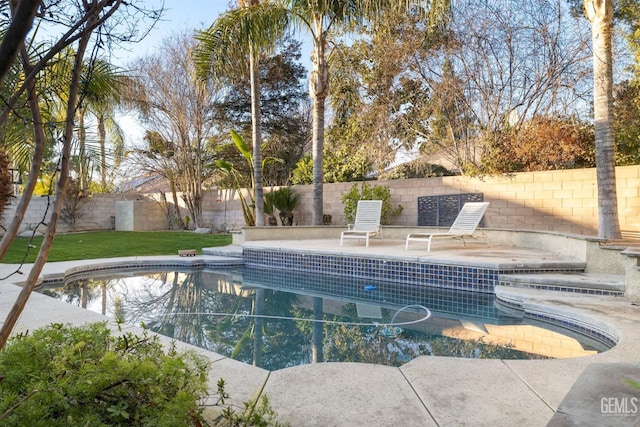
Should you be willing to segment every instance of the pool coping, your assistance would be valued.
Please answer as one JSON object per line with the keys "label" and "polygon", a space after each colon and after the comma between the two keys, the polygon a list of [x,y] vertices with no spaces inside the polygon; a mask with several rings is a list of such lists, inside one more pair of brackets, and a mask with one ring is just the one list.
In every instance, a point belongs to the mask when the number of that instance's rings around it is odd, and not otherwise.
{"label": "pool coping", "polygon": [[[229,392],[240,402],[267,392],[280,420],[295,425],[345,425],[345,420],[351,421],[350,425],[376,426],[391,425],[401,418],[405,425],[447,425],[463,423],[501,425],[546,425],[575,381],[590,363],[609,363],[636,362],[640,356],[640,346],[635,338],[640,330],[640,309],[624,298],[554,293],[531,289],[505,288],[498,286],[495,291],[521,302],[529,310],[552,307],[556,313],[585,316],[609,326],[619,334],[618,344],[611,350],[594,356],[544,361],[511,361],[421,357],[399,368],[347,363],[329,363],[307,365],[270,372],[202,350],[212,362],[209,384],[214,392],[218,377],[223,376],[229,385]],[[106,319],[99,315],[80,312],[65,303],[53,303],[51,298],[33,294],[15,329],[16,333],[54,322],[80,323]],[[59,277],[69,270],[80,271],[88,264],[103,269],[126,263],[178,266],[213,265],[223,257],[200,256],[186,259],[175,256],[161,257],[138,257],[58,263],[46,263],[42,278]],[[19,289],[12,284],[21,281],[14,278],[0,282],[0,312],[5,315]],[[0,265],[3,272],[15,266]],[[180,343],[180,348],[193,348],[189,345]],[[140,329],[134,326],[126,326],[132,330]]]}

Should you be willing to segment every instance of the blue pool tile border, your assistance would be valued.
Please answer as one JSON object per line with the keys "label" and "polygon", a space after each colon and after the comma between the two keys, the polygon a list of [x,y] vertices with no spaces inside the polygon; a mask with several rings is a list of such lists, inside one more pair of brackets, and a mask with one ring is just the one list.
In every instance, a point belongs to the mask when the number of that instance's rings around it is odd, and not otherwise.
{"label": "blue pool tile border", "polygon": [[351,255],[316,253],[256,248],[244,248],[243,257],[246,266],[283,269],[327,274],[358,279],[365,279],[391,281],[398,283],[488,293],[493,293],[495,286],[499,285],[500,274],[556,272],[570,272],[581,271],[576,268],[515,268],[504,269],[486,266],[457,265],[402,259],[362,257]]}
{"label": "blue pool tile border", "polygon": [[512,318],[496,308],[494,294],[447,289],[439,287],[418,286],[393,282],[369,279],[348,278],[339,276],[271,268],[245,266],[243,273],[243,283],[258,287],[266,285],[270,289],[278,289],[316,296],[329,296],[336,299],[347,299],[364,303],[381,304],[391,304],[402,306],[422,305],[437,313],[465,317],[469,316],[486,318],[498,323],[503,319]]}
{"label": "blue pool tile border", "polygon": [[67,269],[64,273],[44,275],[38,286],[56,284],[92,277],[116,274],[123,271],[148,271],[152,272],[161,269],[173,269],[189,271],[196,269],[201,269],[211,267],[231,267],[245,265],[241,259],[217,258],[211,259],[195,258],[172,260],[122,260],[113,263],[111,262],[96,264],[91,264],[74,267]]}
{"label": "blue pool tile border", "polygon": [[500,281],[500,286],[515,287],[529,289],[553,291],[559,292],[583,294],[591,295],[604,296],[624,297],[624,291],[600,289],[578,287],[566,285],[546,284],[533,283],[529,284],[525,283],[518,283],[516,287],[509,281]]}
{"label": "blue pool tile border", "polygon": [[536,320],[565,328],[597,340],[612,348],[617,344],[619,337],[607,331],[589,324],[584,323],[571,318],[569,318],[548,313],[531,312],[527,311],[523,317]]}

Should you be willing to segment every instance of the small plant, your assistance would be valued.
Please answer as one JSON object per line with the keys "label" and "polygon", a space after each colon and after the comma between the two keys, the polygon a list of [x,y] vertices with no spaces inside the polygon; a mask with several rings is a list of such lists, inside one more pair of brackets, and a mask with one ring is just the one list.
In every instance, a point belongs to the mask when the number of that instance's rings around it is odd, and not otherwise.
{"label": "small plant", "polygon": [[214,425],[224,425],[242,427],[262,426],[265,427],[286,427],[289,425],[278,422],[277,418],[277,414],[271,407],[267,396],[265,394],[259,401],[251,402],[244,402],[244,408],[235,408],[226,402],[230,397],[225,390],[225,383],[222,378],[217,382],[218,392],[218,399],[215,405],[223,410],[214,421]]}
{"label": "small plant", "polygon": [[273,202],[276,209],[278,209],[282,225],[287,226],[292,226],[294,222],[294,216],[293,212],[301,196],[290,187],[283,187],[273,192]]}
{"label": "small plant", "polygon": [[349,192],[343,194],[342,199],[344,206],[344,211],[346,222],[353,222],[357,209],[357,202],[360,200],[382,200],[381,223],[386,225],[391,224],[392,218],[402,213],[403,209],[401,205],[395,208],[392,205],[390,199],[391,197],[390,188],[386,186],[381,186],[377,185],[373,186],[364,182],[360,185],[355,183]]}
{"label": "small plant", "polygon": [[189,229],[189,225],[191,220],[189,216],[187,216],[189,215],[185,216],[184,221],[186,231],[187,230]]}
{"label": "small plant", "polygon": [[624,382],[639,390],[640,390],[640,382],[631,380],[625,380]]}
{"label": "small plant", "polygon": [[[250,174],[250,184],[246,196],[242,190],[246,185],[246,178],[241,171],[232,163],[226,160],[220,159],[214,163],[214,167],[221,176],[225,178],[226,183],[222,182],[223,188],[233,188],[237,192],[241,205],[246,225],[251,226],[255,226],[256,222],[255,213],[256,204],[254,199],[253,190],[255,187],[255,180],[252,148],[239,133],[231,130],[231,139],[233,144],[245,161]],[[284,163],[282,159],[267,156],[262,159],[262,168],[271,163]]]}
{"label": "small plant", "polygon": [[264,212],[268,217],[268,224],[271,226],[276,226],[278,225],[275,213],[274,193],[272,188],[270,192],[264,194]]}
{"label": "small plant", "polygon": [[165,352],[157,336],[144,332],[140,337],[130,332],[119,336],[113,336],[105,323],[96,323],[80,327],[56,324],[35,331],[30,335],[22,335],[11,339],[0,353],[0,426],[126,425],[183,426],[203,425],[202,412],[196,402],[207,394],[206,380],[207,362],[194,352],[178,353],[174,347]]}

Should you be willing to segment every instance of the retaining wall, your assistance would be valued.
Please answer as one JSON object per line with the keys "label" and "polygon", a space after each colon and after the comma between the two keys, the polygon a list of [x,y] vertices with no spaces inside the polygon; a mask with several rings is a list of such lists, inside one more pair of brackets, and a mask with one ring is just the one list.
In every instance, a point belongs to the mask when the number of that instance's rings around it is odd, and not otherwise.
{"label": "retaining wall", "polygon": [[[447,177],[370,182],[371,185],[385,185],[391,189],[391,202],[404,208],[402,214],[394,218],[392,225],[403,226],[416,226],[418,222],[417,200],[419,196],[468,193],[483,193],[485,201],[491,202],[484,219],[484,227],[511,230],[528,230],[549,231],[591,236],[597,236],[598,221],[596,169],[568,170],[537,172],[481,177]],[[203,226],[220,231],[243,228],[244,221],[237,192],[230,190],[210,190],[203,193]],[[619,217],[621,228],[626,233],[640,234],[640,166],[625,166],[616,168]],[[81,231],[113,228],[116,213],[115,202],[123,200],[161,200],[160,195],[134,195],[113,194],[109,195],[94,195],[84,201],[75,229]],[[346,223],[343,212],[342,195],[350,190],[355,183],[324,184],[324,213],[332,216],[332,225],[343,227]],[[302,195],[295,213],[295,225],[311,225],[312,185],[292,187]],[[35,196],[25,219],[23,229],[38,224],[43,217],[47,201]],[[11,207],[4,215],[4,224],[11,218],[12,211]],[[62,223],[59,228],[60,232],[69,231],[71,227]],[[183,217],[189,214],[185,206],[181,206]],[[168,220],[163,227],[169,228]]]}
{"label": "retaining wall", "polygon": [[[592,236],[596,236],[598,227],[598,212],[596,169],[570,170],[521,173],[498,176],[476,177],[448,177],[371,182],[370,185],[384,185],[390,187],[392,204],[404,206],[403,213],[394,219],[392,225],[415,226],[418,222],[417,200],[419,196],[468,193],[483,193],[485,201],[491,202],[484,219],[484,227],[514,230],[528,230],[551,231]],[[621,229],[627,232],[637,234],[640,230],[640,166],[616,167],[619,217]],[[350,190],[354,183],[324,184],[324,213],[332,215],[332,224],[342,226],[346,224],[343,212],[342,195]],[[238,229],[237,224],[242,224],[239,208],[232,199],[225,199],[224,194],[214,192],[210,199],[221,199],[223,203],[208,205],[213,214],[212,225],[219,230],[224,223]],[[311,225],[312,185],[294,187],[302,196],[295,213],[295,220],[298,225]],[[224,200],[226,200],[226,221],[221,221]]]}
{"label": "retaining wall", "polygon": [[[79,202],[79,207],[76,215],[75,224],[71,224],[62,220],[58,221],[57,231],[61,233],[76,231],[111,230],[115,227],[116,202],[125,200],[141,198],[135,195],[117,194],[96,194],[83,199]],[[20,229],[25,230],[37,229],[43,232],[51,216],[54,197],[34,196],[31,200]],[[6,226],[13,218],[19,199],[13,199],[12,203],[7,207],[2,218],[2,225]]]}

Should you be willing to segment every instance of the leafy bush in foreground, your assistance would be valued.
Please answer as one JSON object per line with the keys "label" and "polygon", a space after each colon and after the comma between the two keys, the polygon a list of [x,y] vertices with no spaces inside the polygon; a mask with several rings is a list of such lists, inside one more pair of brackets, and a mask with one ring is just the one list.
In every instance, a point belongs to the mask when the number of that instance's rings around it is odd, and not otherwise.
{"label": "leafy bush in foreground", "polygon": [[21,335],[10,340],[0,354],[0,426],[48,426],[89,425],[93,426],[116,425],[140,426],[145,425],[163,426],[200,425],[203,416],[196,402],[207,393],[206,382],[207,362],[195,353],[187,352],[178,354],[172,347],[165,354],[157,336],[127,334],[112,336],[105,323],[97,323],[80,327],[56,324],[37,330],[30,335]]}

